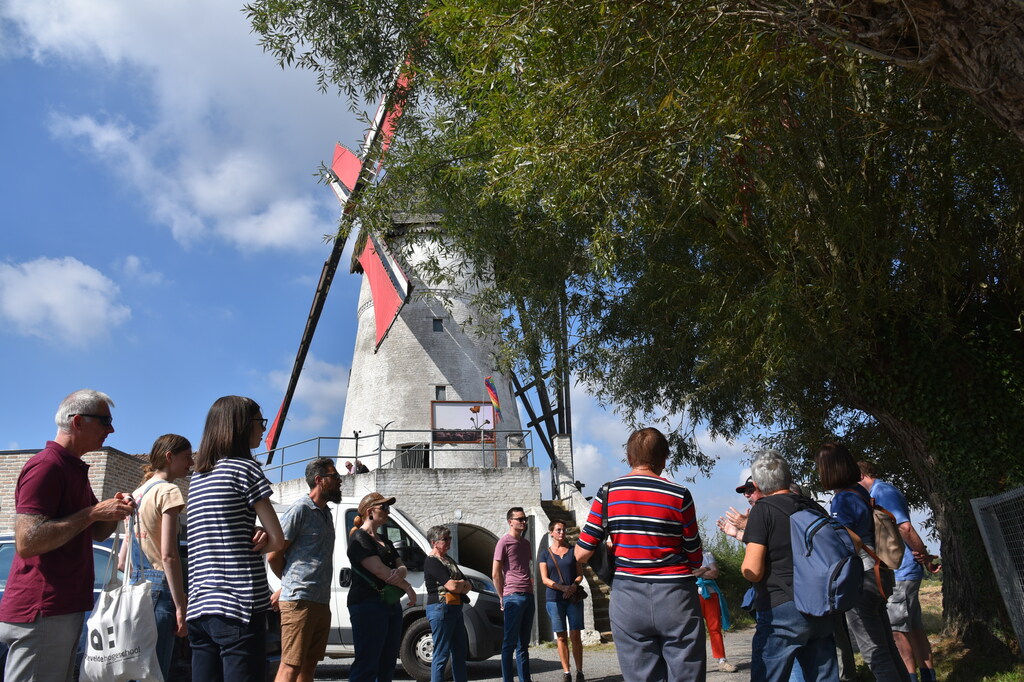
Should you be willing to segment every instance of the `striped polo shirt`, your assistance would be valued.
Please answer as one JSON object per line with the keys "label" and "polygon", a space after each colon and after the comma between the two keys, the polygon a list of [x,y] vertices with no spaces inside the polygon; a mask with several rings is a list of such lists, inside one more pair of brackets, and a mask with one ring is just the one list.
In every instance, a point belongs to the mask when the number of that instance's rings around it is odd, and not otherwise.
{"label": "striped polo shirt", "polygon": [[604,540],[605,532],[601,525],[603,506],[608,505],[608,530],[614,543],[616,564],[615,580],[624,579],[642,581],[676,582],[691,578],[693,570],[701,566],[703,557],[701,540],[691,494],[684,486],[660,477],[643,475],[626,475],[608,483],[594,498],[588,517],[577,543],[586,550],[593,550]]}
{"label": "striped polo shirt", "polygon": [[188,621],[210,615],[218,615],[248,623],[253,613],[268,610],[270,594],[263,557],[252,549],[256,515],[254,504],[272,495],[270,485],[256,461],[242,458],[220,459],[211,471],[192,475],[186,507],[189,557]]}

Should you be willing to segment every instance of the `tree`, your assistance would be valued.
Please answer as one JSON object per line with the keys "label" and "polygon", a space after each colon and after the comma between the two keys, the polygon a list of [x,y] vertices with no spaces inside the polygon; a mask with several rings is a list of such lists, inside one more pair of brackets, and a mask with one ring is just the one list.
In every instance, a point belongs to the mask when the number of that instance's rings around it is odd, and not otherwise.
{"label": "tree", "polygon": [[796,2],[788,0],[767,0],[751,3],[749,15],[783,30],[795,30],[817,44],[828,44],[838,37],[844,46],[855,49],[866,55],[918,71],[968,93],[997,124],[1024,142],[1024,4],[1010,0],[905,0],[899,3],[876,0]]}
{"label": "tree", "polygon": [[569,319],[571,367],[599,396],[639,421],[666,410],[671,433],[677,461],[709,465],[691,437],[692,423],[707,422],[716,434],[732,437],[757,424],[805,470],[815,445],[836,436],[888,463],[913,498],[931,505],[947,572],[944,609],[948,629],[970,645],[989,645],[991,614],[1003,611],[997,595],[979,588],[983,550],[968,501],[1024,482],[1024,466],[1017,451],[1024,429],[1022,394],[1022,171],[1019,142],[994,125],[962,93],[877,60],[808,44],[792,31],[771,30],[747,13],[695,2],[579,3],[543,0],[527,5],[489,0],[431,4],[414,17],[410,5],[350,5],[344,37],[316,19],[341,13],[337,1],[281,6],[268,0],[248,8],[254,24],[278,59],[317,69],[352,91],[380,89],[390,80],[383,69],[346,72],[337,65],[412,61],[416,86],[385,181],[372,194],[363,223],[385,230],[396,207],[441,213],[444,237],[494,284],[479,302],[504,313],[509,362],[535,361],[537,350],[558,347],[552,331]]}

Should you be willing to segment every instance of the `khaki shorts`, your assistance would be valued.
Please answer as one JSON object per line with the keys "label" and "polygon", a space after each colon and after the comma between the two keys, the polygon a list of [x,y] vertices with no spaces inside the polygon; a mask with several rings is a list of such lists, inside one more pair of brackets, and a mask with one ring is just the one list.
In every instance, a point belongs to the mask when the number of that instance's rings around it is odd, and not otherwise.
{"label": "khaki shorts", "polygon": [[897,581],[892,595],[887,601],[887,612],[893,631],[905,633],[915,630],[924,630],[922,612],[919,597],[920,580],[913,580],[909,581]]}
{"label": "khaki shorts", "polygon": [[303,600],[284,602],[279,602],[281,619],[281,662],[298,668],[309,661],[319,661],[324,658],[331,621],[331,614],[329,605]]}

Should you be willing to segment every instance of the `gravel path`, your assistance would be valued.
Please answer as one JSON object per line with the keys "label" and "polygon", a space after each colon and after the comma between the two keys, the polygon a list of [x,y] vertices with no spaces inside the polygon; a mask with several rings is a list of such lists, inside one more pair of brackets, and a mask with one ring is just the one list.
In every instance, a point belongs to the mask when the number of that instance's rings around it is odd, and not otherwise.
{"label": "gravel path", "polygon": [[[738,682],[749,679],[750,641],[753,634],[753,627],[735,632],[725,632],[725,647],[729,660],[738,667],[737,673],[722,673],[717,671],[717,663],[711,658],[710,645],[707,650],[709,663],[706,681],[711,682]],[[585,648],[584,669],[589,682],[620,682],[624,679],[620,671],[613,644]],[[552,645],[542,645],[530,648],[532,678],[537,682],[561,682],[561,670],[556,648]],[[484,661],[468,663],[468,678],[474,682],[501,682],[500,658],[496,657]],[[318,666],[316,680],[325,682],[348,679],[349,660],[329,659]],[[411,680],[399,666],[395,680]]]}

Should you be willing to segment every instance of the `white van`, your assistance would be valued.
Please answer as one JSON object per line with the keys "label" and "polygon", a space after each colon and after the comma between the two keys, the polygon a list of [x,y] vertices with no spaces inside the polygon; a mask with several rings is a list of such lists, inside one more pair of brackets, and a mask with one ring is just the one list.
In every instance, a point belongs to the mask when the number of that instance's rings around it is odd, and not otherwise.
{"label": "white van", "polygon": [[[389,521],[380,531],[393,543],[408,571],[408,581],[417,592],[417,605],[409,606],[408,597],[403,596],[403,635],[400,652],[400,660],[407,673],[416,680],[429,680],[433,648],[431,633],[425,614],[426,593],[422,568],[430,548],[424,532],[392,505]],[[354,657],[352,630],[347,605],[347,594],[353,578],[347,553],[349,530],[356,515],[359,499],[344,499],[338,504],[328,503],[333,515],[336,532],[336,542],[334,552],[331,603],[332,620],[326,655],[335,658]],[[503,633],[503,620],[498,596],[490,577],[468,567],[459,566],[474,588],[468,595],[470,601],[463,608],[468,640],[468,660],[483,660],[500,653]],[[281,581],[267,568],[271,589],[276,591]],[[283,515],[289,505],[274,503],[278,516]]]}

